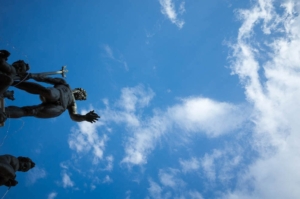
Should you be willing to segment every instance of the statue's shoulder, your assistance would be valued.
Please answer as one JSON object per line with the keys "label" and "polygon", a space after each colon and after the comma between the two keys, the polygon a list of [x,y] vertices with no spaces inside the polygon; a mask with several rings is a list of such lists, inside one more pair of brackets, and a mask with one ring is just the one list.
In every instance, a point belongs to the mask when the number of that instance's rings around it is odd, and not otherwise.
{"label": "statue's shoulder", "polygon": [[0,155],[0,163],[5,164],[9,164],[13,161],[16,161],[17,159],[17,158],[11,155],[6,154],[4,155]]}

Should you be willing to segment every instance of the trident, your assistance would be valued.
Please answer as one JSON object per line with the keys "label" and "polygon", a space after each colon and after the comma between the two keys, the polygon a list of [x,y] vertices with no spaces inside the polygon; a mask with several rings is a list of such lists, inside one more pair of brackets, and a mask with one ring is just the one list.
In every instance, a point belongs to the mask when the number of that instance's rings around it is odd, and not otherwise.
{"label": "trident", "polygon": [[66,77],[65,73],[69,72],[68,71],[67,69],[66,71],[66,66],[62,66],[62,69],[58,71],[45,72],[39,73],[31,73],[34,75],[50,75],[61,74],[64,79]]}

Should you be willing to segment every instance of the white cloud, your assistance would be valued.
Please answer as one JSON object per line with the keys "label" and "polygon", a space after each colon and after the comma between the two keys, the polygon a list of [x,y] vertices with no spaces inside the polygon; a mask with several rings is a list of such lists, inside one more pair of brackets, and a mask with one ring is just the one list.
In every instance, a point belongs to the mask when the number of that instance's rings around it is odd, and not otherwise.
{"label": "white cloud", "polygon": [[154,92],[150,89],[144,90],[144,87],[140,85],[132,88],[128,88],[128,87],[122,89],[121,93],[121,97],[118,103],[118,107],[119,106],[125,110],[127,112],[135,112],[136,110],[136,108],[143,108],[149,105],[149,104],[151,100],[154,96]]}
{"label": "white cloud", "polygon": [[129,190],[127,191],[126,192],[126,199],[130,199],[131,193],[131,191]]}
{"label": "white cloud", "polygon": [[38,179],[41,179],[46,177],[47,175],[46,171],[43,169],[38,167],[34,167],[34,168],[28,171],[27,176],[27,184],[30,185],[34,184]]}
{"label": "white cloud", "polygon": [[114,182],[113,181],[110,177],[109,175],[106,175],[102,182],[104,183],[108,183],[107,184]]}
{"label": "white cloud", "polygon": [[92,184],[91,184],[90,188],[91,186],[91,190],[95,190],[96,189],[96,185]]}
{"label": "white cloud", "polygon": [[113,51],[112,50],[110,46],[108,45],[104,45],[104,47],[103,47],[106,53],[109,58],[114,59]]}
{"label": "white cloud", "polygon": [[[239,177],[238,172],[242,168],[241,164],[244,160],[241,155],[246,151],[238,144],[234,144],[232,141],[229,146],[222,147],[221,149],[215,149],[210,152],[212,153],[206,153],[201,157],[193,157],[187,160],[183,160],[179,159],[180,164],[182,173],[188,176],[190,174],[199,176],[205,185],[206,186],[214,187],[217,183],[223,186],[228,187],[228,183],[232,183],[232,181],[235,177]],[[247,147],[245,144],[243,147]]]}
{"label": "white cloud", "polygon": [[73,182],[68,174],[64,171],[62,174],[62,184],[64,188],[71,187],[75,186],[74,185],[74,182]]}
{"label": "white cloud", "polygon": [[180,160],[180,164],[182,168],[182,170],[184,173],[197,170],[200,168],[200,162],[196,159],[198,158],[193,157],[195,158],[191,158],[190,160]]}
{"label": "white cloud", "polygon": [[179,9],[179,12],[182,16],[183,12],[184,14],[186,10],[185,9],[185,2],[181,2]]}
{"label": "white cloud", "polygon": [[159,199],[163,197],[161,195],[162,193],[162,189],[158,184],[151,180],[149,180],[150,186],[148,189],[150,196],[153,198]]}
{"label": "white cloud", "polygon": [[207,154],[203,157],[201,161],[201,165],[207,178],[211,181],[215,181],[216,175],[215,169],[216,171],[215,164],[215,159],[219,158],[222,154],[221,151],[215,150],[212,155]]}
{"label": "white cloud", "polygon": [[106,157],[107,165],[104,170],[111,171],[113,170],[113,163],[114,159],[113,156],[109,155],[111,156],[108,156]]}
{"label": "white cloud", "polygon": [[159,170],[159,178],[162,185],[173,188],[174,189],[181,186],[184,186],[185,182],[182,180],[176,177],[179,172],[179,170],[174,169],[162,170],[163,169]]}
{"label": "white cloud", "polygon": [[129,70],[126,60],[125,62],[122,54],[116,57],[119,57],[117,58],[115,57],[112,49],[109,45],[103,45],[103,48],[105,52],[105,57],[109,57],[108,58],[122,64],[127,72]]}
{"label": "white cloud", "polygon": [[203,199],[203,197],[199,192],[195,191],[190,191],[189,194],[190,197],[188,198],[193,199]]}
{"label": "white cloud", "polygon": [[[148,180],[150,185],[148,189],[149,195],[149,196],[145,198],[162,199],[172,199],[170,198],[179,199],[183,199],[187,198],[196,199],[203,199],[202,194],[197,191],[193,190],[189,190],[188,187],[184,186],[187,184],[178,176],[180,175],[180,171],[176,169],[170,168],[167,169],[161,169],[160,168],[158,176],[159,175],[160,182],[161,184],[155,182],[151,179]],[[169,189],[171,188],[172,190]]]}
{"label": "white cloud", "polygon": [[99,136],[97,130],[97,126],[101,126],[101,122],[94,123],[82,122],[83,123],[78,123],[78,125],[79,129],[77,129],[73,128],[68,140],[69,146],[70,148],[74,150],[80,155],[86,154],[90,152],[92,152],[93,156],[93,164],[98,164],[99,160],[102,160],[105,148],[105,143],[107,142],[108,138],[106,134]]}
{"label": "white cloud", "polygon": [[[172,0],[159,0],[161,6],[161,10],[162,14],[163,14],[168,17],[169,20],[173,23],[180,28],[182,28],[185,22],[181,19],[178,19],[178,15],[175,9],[175,6]],[[185,11],[185,7],[184,9],[185,2],[181,2],[179,9],[179,14],[183,14]]]}
{"label": "white cloud", "polygon": [[173,123],[177,125],[182,129],[187,132],[197,132],[201,131],[206,133],[208,136],[215,137],[233,130],[239,128],[242,123],[245,119],[245,114],[244,116],[242,112],[242,108],[228,103],[219,102],[206,98],[188,98],[181,101],[183,102],[168,109],[168,116]]}
{"label": "white cloud", "polygon": [[53,199],[57,197],[55,196],[59,195],[55,192],[53,192],[48,195],[48,199]]}
{"label": "white cloud", "polygon": [[300,148],[297,140],[300,140],[300,124],[298,120],[298,116],[300,111],[300,55],[300,16],[296,13],[300,13],[300,2],[292,0],[282,1],[281,8],[278,8],[274,1],[268,0],[255,1],[251,9],[239,11],[242,22],[242,25],[239,31],[236,43],[233,46],[233,57],[232,68],[233,72],[239,76],[245,88],[245,93],[249,102],[253,105],[254,110],[252,115],[252,119],[254,124],[252,146],[260,155],[258,159],[250,165],[239,179],[237,189],[230,191],[223,197],[227,199],[260,198],[298,198],[300,194],[299,185],[300,174],[297,168],[300,168]]}
{"label": "white cloud", "polygon": [[163,135],[169,133],[182,132],[179,134],[185,136],[194,133],[203,133],[210,137],[217,137],[240,128],[247,117],[248,112],[246,107],[242,106],[235,106],[231,104],[223,102],[218,102],[207,98],[197,97],[183,99],[177,104],[168,108],[164,111],[154,109],[152,117],[143,118],[141,114],[143,109],[147,107],[154,96],[152,89],[146,89],[142,86],[138,86],[133,88],[126,88],[122,89],[120,100],[117,101],[116,106],[110,107],[109,102],[105,100],[106,110],[100,110],[102,116],[101,121],[106,125],[112,122],[115,122],[119,124],[125,124],[129,132],[125,145],[125,152],[126,154],[122,162],[135,165],[145,164],[147,161],[147,156],[155,147],[157,141],[160,140]]}

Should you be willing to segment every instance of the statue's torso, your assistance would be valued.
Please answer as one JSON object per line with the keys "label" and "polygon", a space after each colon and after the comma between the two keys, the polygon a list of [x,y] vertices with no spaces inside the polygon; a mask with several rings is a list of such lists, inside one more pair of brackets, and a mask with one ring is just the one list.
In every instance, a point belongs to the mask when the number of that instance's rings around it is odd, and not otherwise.
{"label": "statue's torso", "polygon": [[72,91],[68,84],[63,84],[65,85],[55,85],[55,88],[59,90],[60,94],[60,104],[64,109],[65,110],[70,106],[73,104],[74,104],[74,100],[73,96]]}

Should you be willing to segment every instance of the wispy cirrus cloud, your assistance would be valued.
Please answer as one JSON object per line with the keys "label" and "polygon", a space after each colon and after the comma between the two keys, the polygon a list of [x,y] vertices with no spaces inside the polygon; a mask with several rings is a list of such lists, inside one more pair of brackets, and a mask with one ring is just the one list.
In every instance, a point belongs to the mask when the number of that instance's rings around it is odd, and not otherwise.
{"label": "wispy cirrus cloud", "polygon": [[298,121],[297,116],[300,110],[300,104],[299,100],[300,94],[300,58],[299,54],[300,50],[300,5],[299,1],[290,0],[282,1],[280,5],[270,0],[254,1],[251,8],[237,11],[242,22],[236,41],[232,46],[233,50],[231,67],[234,74],[238,75],[245,89],[245,92],[248,102],[253,105],[253,139],[251,142],[252,147],[256,150],[259,156],[253,163],[248,165],[243,174],[239,179],[237,188],[224,194],[224,198],[229,199],[239,198],[243,199],[252,198],[299,198],[300,192],[298,188],[299,184],[300,175],[296,168],[300,167],[300,156],[299,145],[295,140],[300,140],[300,125]]}
{"label": "wispy cirrus cloud", "polygon": [[53,192],[48,195],[48,199],[52,199],[56,198],[57,194],[58,196],[57,192]]}
{"label": "wispy cirrus cloud", "polygon": [[113,182],[113,181],[109,175],[106,175],[102,182],[103,183],[104,183],[108,184]]}
{"label": "wispy cirrus cloud", "polygon": [[150,186],[148,187],[149,197],[147,198],[155,198],[159,199],[163,198],[162,194],[162,190],[161,186],[157,184],[157,183],[150,179],[149,182]]}
{"label": "wispy cirrus cloud", "polygon": [[190,199],[204,199],[202,195],[202,193],[201,195],[198,191],[192,190],[194,191],[189,191],[188,194]]}
{"label": "wispy cirrus cloud", "polygon": [[29,170],[27,174],[27,184],[29,185],[33,185],[37,180],[45,178],[47,175],[46,171],[44,171],[46,170],[39,167],[34,167],[34,169]]}
{"label": "wispy cirrus cloud", "polygon": [[68,175],[66,171],[63,171],[61,175],[62,177],[62,185],[64,188],[73,187],[74,185],[74,183],[71,179],[69,173]]}
{"label": "wispy cirrus cloud", "polygon": [[185,2],[181,2],[178,12],[176,11],[174,2],[171,0],[159,0],[159,2],[161,6],[161,10],[162,14],[163,14],[174,24],[179,28],[181,29],[185,23],[183,19],[179,19],[178,16],[178,15],[182,15],[185,11]]}
{"label": "wispy cirrus cloud", "polygon": [[[223,148],[218,149],[214,149],[210,152],[206,152],[203,156],[199,157],[192,156],[192,158],[184,160],[179,158],[179,163],[181,168],[180,170],[182,175],[186,176],[193,175],[199,176],[198,178],[202,180],[205,186],[214,186],[215,184],[219,184],[219,186],[223,186],[228,189],[228,184],[232,182],[232,180],[240,177],[239,172],[244,167],[240,165],[245,163],[245,159],[241,156],[246,153],[243,148],[239,144],[235,144],[231,143],[230,145]],[[226,141],[229,142],[229,140]]]}
{"label": "wispy cirrus cloud", "polygon": [[105,56],[112,60],[117,62],[123,65],[125,69],[126,70],[128,71],[129,69],[126,61],[124,61],[123,55],[119,53],[119,55],[117,57],[115,56],[112,48],[110,47],[112,46],[110,46],[106,44],[107,45],[103,45],[103,48],[105,52]]}
{"label": "wispy cirrus cloud", "polygon": [[176,187],[181,187],[185,185],[185,182],[182,180],[176,177],[176,176],[180,171],[176,169],[168,168],[170,169],[160,169],[159,172],[159,177],[161,184],[165,186],[166,187],[170,187],[174,189],[178,188]]}
{"label": "wispy cirrus cloud", "polygon": [[182,160],[180,159],[179,161],[182,168],[182,171],[185,173],[193,171],[197,171],[200,167],[200,161],[196,158],[194,157],[189,160]]}
{"label": "wispy cirrus cloud", "polygon": [[[108,138],[106,134],[104,134],[101,136],[98,134],[97,127],[101,125],[101,122],[100,122],[93,124],[87,122],[83,122],[78,124],[78,129],[74,128],[73,127],[72,132],[69,136],[69,141],[68,139],[69,146],[72,150],[76,151],[78,155],[83,155],[92,152],[93,156],[93,164],[98,164],[99,161],[103,159],[103,156],[105,148],[105,143],[107,142]],[[88,111],[83,111],[83,115],[84,114]]]}
{"label": "wispy cirrus cloud", "polygon": [[179,176],[180,172],[179,170],[171,168],[167,168],[169,169],[160,169],[158,174],[160,182],[156,182],[151,179],[148,180],[149,184],[148,191],[148,196],[145,198],[150,199],[150,198],[157,199],[177,198],[181,198],[183,199],[187,198],[196,199],[203,199],[202,194],[196,190],[192,190],[187,187],[185,182]]}
{"label": "wispy cirrus cloud", "polygon": [[142,86],[139,86],[131,88],[126,88],[122,89],[120,99],[111,107],[108,101],[105,99],[106,109],[99,111],[103,113],[102,122],[107,123],[114,122],[118,124],[124,124],[130,133],[126,140],[125,147],[125,151],[126,155],[121,162],[133,165],[141,165],[147,163],[147,157],[155,147],[157,141],[164,135],[171,132],[175,129],[180,129],[187,135],[195,133],[201,133],[205,134],[209,137],[217,137],[231,132],[241,127],[241,126],[247,117],[247,108],[242,111],[243,106],[236,106],[228,103],[215,101],[207,98],[195,97],[182,99],[179,103],[172,106],[164,110],[155,109],[153,116],[144,118],[141,116],[137,110],[141,110],[149,105],[150,101],[154,96],[154,92],[150,89],[146,89]]}
{"label": "wispy cirrus cloud", "polygon": [[[104,183],[108,183],[112,182],[108,174],[104,180],[100,180],[97,174],[99,172],[111,172],[114,167],[114,157],[111,155],[105,155],[105,149],[108,139],[108,135],[104,133],[99,134],[99,129],[103,124],[102,120],[98,122],[93,124],[86,122],[76,124],[78,128],[73,127],[69,136],[68,142],[70,148],[73,152],[72,158],[68,160],[61,163],[64,187],[73,187],[75,183],[69,178],[72,171],[78,173],[84,177],[93,181],[92,189],[96,188],[96,184]],[[82,114],[84,114],[88,111],[84,110],[83,109]],[[83,165],[85,169],[81,169]]]}

